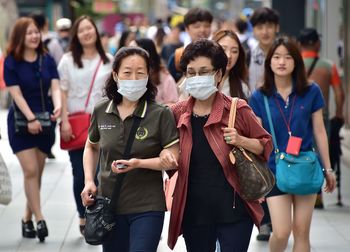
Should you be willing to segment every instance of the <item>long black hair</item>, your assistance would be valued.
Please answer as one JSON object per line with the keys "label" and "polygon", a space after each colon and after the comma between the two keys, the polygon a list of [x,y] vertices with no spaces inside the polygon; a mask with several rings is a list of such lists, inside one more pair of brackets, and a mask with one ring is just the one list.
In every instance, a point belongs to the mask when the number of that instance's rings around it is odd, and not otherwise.
{"label": "long black hair", "polygon": [[71,32],[71,39],[70,43],[69,50],[72,54],[74,62],[79,68],[83,68],[82,59],[83,49],[81,44],[78,38],[78,29],[81,22],[86,19],[87,20],[92,24],[95,30],[96,34],[96,48],[104,64],[108,63],[109,59],[106,54],[103,48],[98,30],[96,26],[96,25],[91,17],[86,15],[83,15],[78,18],[74,23]]}

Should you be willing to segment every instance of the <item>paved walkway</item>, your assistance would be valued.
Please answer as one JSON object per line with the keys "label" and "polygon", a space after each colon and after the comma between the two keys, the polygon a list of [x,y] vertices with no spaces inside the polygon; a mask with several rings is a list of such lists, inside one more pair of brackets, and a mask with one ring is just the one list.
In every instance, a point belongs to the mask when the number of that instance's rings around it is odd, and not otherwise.
{"label": "paved walkway", "polygon": [[[75,208],[72,189],[72,175],[67,153],[60,150],[56,142],[53,151],[56,156],[56,160],[48,160],[43,177],[41,194],[42,200],[42,207],[49,229],[49,236],[44,243],[39,243],[37,239],[22,239],[21,234],[20,221],[24,210],[25,198],[23,187],[23,176],[18,161],[12,153],[7,140],[6,121],[6,111],[0,109],[0,127],[3,138],[0,142],[0,150],[8,166],[11,175],[13,186],[13,201],[7,206],[0,205],[0,251],[37,252],[41,251],[50,252],[58,252],[101,251],[101,247],[90,246],[85,243],[79,232],[78,225],[78,217]],[[344,207],[335,206],[337,193],[325,196],[325,210],[315,210],[311,231],[312,252],[343,252],[350,251],[350,151],[345,150],[343,157],[345,164],[342,165],[342,192]],[[268,246],[266,242],[258,242],[255,238],[258,231],[255,227],[248,252],[268,252]],[[166,245],[168,220],[169,216],[167,212],[162,239],[156,252],[166,252],[170,251]],[[179,252],[186,252],[184,241],[180,239],[174,251]],[[350,148],[350,134],[346,130],[344,144]],[[291,251],[291,239],[287,251]]]}

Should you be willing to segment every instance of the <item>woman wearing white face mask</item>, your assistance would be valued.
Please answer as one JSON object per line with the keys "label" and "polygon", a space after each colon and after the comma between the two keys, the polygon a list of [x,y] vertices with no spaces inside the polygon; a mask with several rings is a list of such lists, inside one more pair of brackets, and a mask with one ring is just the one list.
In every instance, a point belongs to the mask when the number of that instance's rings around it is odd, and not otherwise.
{"label": "woman wearing white face mask", "polygon": [[251,109],[244,100],[239,100],[237,107],[237,114],[235,128],[227,128],[231,103],[231,98],[219,92],[217,87],[226,69],[227,59],[224,51],[220,45],[213,41],[207,40],[199,40],[187,46],[181,59],[180,65],[186,77],[185,89],[191,96],[186,100],[175,104],[172,108],[180,135],[180,144],[181,154],[178,165],[178,177],[172,205],[169,232],[168,244],[170,248],[174,248],[178,236],[183,233],[186,245],[188,251],[195,251],[208,252],[215,251],[217,238],[222,251],[247,251],[254,222],[258,226],[264,212],[257,201],[245,201],[240,196],[240,190],[235,166],[230,163],[228,157],[233,145],[242,147],[262,157],[267,159],[272,149],[271,137],[260,125]]}
{"label": "woman wearing white face mask", "polygon": [[[85,187],[81,195],[85,206],[94,204],[94,196],[99,195],[111,198],[114,183],[120,183],[121,187],[115,211],[117,225],[103,244],[103,251],[156,251],[159,241],[163,225],[165,207],[165,199],[163,190],[162,169],[177,169],[178,149],[178,135],[173,115],[168,108],[158,104],[154,101],[157,89],[149,80],[150,64],[148,54],[144,49],[137,47],[123,47],[117,53],[114,60],[112,73],[106,84],[105,91],[107,98],[95,106],[92,116],[88,140],[85,147],[84,158]],[[131,131],[136,121],[141,123],[135,127],[137,130],[135,136],[130,136],[133,140],[129,156],[125,157],[124,150]],[[99,187],[97,189],[94,183],[95,169],[99,153],[100,159]],[[163,150],[166,150],[162,160],[158,157]],[[126,174],[121,183],[120,181],[121,173]]]}

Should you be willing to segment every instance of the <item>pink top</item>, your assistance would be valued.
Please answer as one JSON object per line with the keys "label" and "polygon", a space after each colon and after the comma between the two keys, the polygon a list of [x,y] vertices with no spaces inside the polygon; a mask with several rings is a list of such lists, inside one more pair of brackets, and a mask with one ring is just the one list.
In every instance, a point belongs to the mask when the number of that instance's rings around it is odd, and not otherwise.
{"label": "pink top", "polygon": [[162,70],[160,73],[160,83],[157,87],[158,91],[157,95],[155,99],[158,103],[164,104],[175,103],[177,102],[179,97],[177,85],[174,79],[171,75],[167,70]]}

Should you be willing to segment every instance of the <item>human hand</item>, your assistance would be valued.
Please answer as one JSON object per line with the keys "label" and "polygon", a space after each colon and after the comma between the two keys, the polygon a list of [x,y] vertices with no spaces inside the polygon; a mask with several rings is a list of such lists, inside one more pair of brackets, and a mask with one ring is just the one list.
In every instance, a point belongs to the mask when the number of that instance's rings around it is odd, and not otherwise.
{"label": "human hand", "polygon": [[325,176],[326,182],[326,186],[324,187],[324,191],[328,193],[332,193],[335,189],[336,185],[336,178],[334,173],[332,172],[330,172],[326,171]]}
{"label": "human hand", "polygon": [[61,122],[60,133],[61,136],[64,141],[67,142],[75,138],[75,137],[72,133],[72,129],[70,124],[67,119],[67,121],[63,121]]}
{"label": "human hand", "polygon": [[97,189],[95,184],[92,180],[92,182],[85,183],[85,186],[82,192],[81,191],[81,196],[82,202],[84,206],[89,206],[93,204],[94,203],[94,199],[97,193]]}
{"label": "human hand", "polygon": [[42,129],[40,121],[36,119],[36,120],[30,122],[29,121],[27,125],[28,131],[29,133],[35,135],[40,133],[41,131],[42,133]]}
{"label": "human hand", "polygon": [[166,149],[163,149],[159,155],[160,160],[161,164],[161,166],[165,169],[172,169],[177,167],[178,165],[178,163],[174,154],[170,151]]}
{"label": "human hand", "polygon": [[238,146],[239,146],[242,140],[240,139],[242,139],[241,134],[240,136],[235,128],[230,128],[226,127],[228,128],[222,128],[224,138],[227,144]]}
{"label": "human hand", "polygon": [[139,167],[139,159],[133,158],[129,160],[116,160],[112,162],[111,167],[112,172],[115,173],[119,174],[121,173],[125,173],[129,171],[138,167]]}

